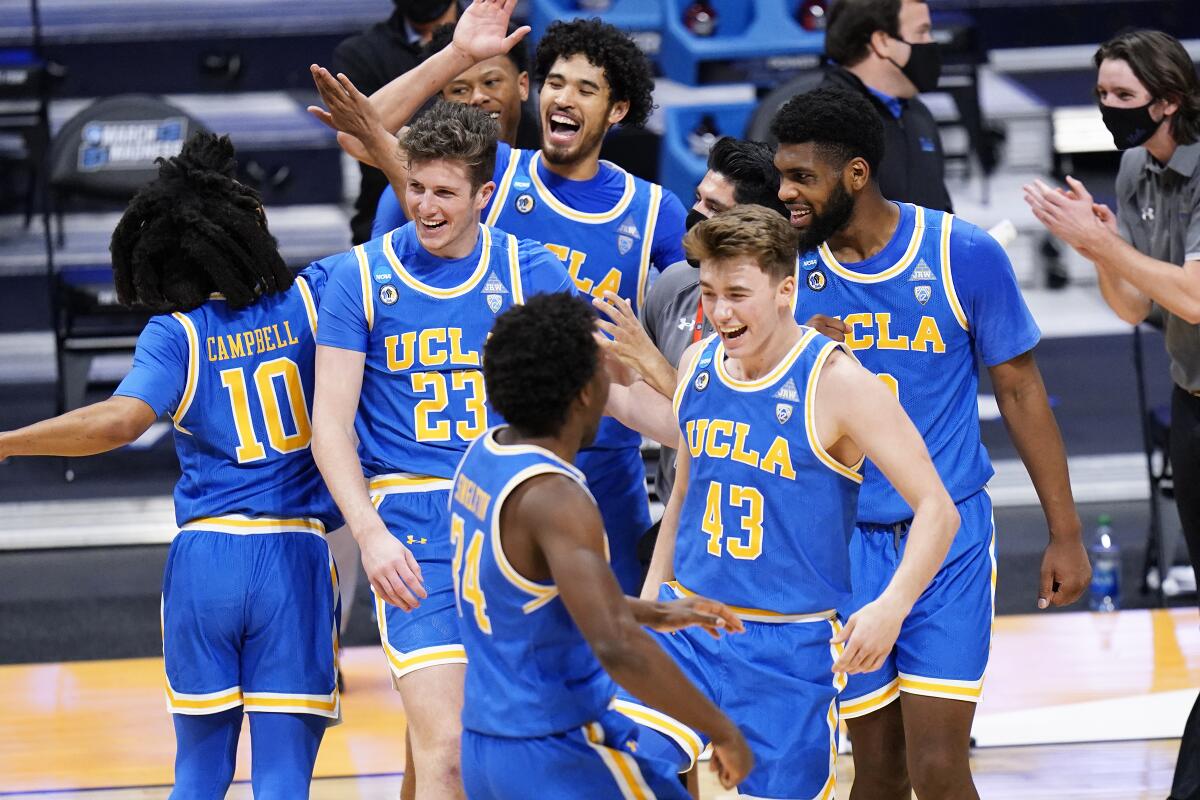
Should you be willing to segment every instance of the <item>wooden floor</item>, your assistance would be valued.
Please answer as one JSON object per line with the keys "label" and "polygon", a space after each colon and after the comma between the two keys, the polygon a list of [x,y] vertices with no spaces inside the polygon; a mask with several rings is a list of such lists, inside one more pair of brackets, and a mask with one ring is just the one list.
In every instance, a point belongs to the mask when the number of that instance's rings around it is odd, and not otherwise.
{"label": "wooden floor", "polygon": [[[998,618],[984,700],[977,715],[975,770],[982,797],[1000,799],[1079,798],[1111,800],[1162,799],[1167,794],[1182,724],[1200,683],[1200,629],[1194,609],[1169,611],[1128,611],[1113,615],[1070,614]],[[161,662],[159,658],[0,667],[0,694],[4,709],[0,747],[0,795],[8,799],[166,798],[172,777],[173,737],[162,694]],[[346,722],[327,733],[317,763],[313,798],[396,798],[403,761],[404,711],[389,684],[381,654],[372,647],[346,651],[343,664],[348,689],[343,704]],[[839,795],[845,797],[854,771],[851,757],[839,761]],[[248,779],[248,736],[243,736],[237,779]],[[232,798],[250,798],[249,786],[241,783],[228,795]],[[710,785],[705,798],[732,797]]]}

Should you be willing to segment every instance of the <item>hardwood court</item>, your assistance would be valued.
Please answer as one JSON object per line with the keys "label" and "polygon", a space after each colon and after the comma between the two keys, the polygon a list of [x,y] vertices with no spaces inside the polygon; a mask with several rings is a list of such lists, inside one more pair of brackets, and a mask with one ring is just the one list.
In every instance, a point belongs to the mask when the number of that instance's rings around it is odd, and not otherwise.
{"label": "hardwood court", "polygon": [[[1180,731],[1200,680],[1200,634],[1194,609],[1169,611],[1128,611],[1113,615],[1076,614],[998,618],[985,698],[977,719],[975,769],[982,796],[995,799],[1082,798],[1104,800],[1159,799],[1167,794]],[[166,798],[172,773],[173,737],[162,694],[160,659],[127,660],[0,667],[0,692],[5,710],[4,736],[0,740],[0,797],[48,800]],[[313,798],[395,798],[403,759],[403,710],[387,679],[381,653],[373,647],[346,651],[343,662],[348,688],[343,704],[346,722],[326,735],[317,764]],[[839,763],[839,795],[845,797],[853,776],[852,759],[844,756]],[[237,779],[248,779],[248,737],[243,737]],[[236,785],[230,798],[250,798],[249,785]],[[719,792],[710,780],[705,797],[734,797]],[[1117,741],[1132,735],[1139,741]]]}

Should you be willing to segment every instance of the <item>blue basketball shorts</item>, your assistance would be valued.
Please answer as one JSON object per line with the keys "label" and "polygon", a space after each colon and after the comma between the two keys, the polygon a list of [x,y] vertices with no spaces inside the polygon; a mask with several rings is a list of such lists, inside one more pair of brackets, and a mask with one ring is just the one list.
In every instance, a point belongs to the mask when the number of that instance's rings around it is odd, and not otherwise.
{"label": "blue basketball shorts", "polygon": [[461,741],[461,770],[467,797],[471,800],[526,800],[531,797],[546,798],[570,798],[585,797],[591,800],[628,800],[635,798],[670,800],[687,800],[688,795],[676,776],[676,767],[672,762],[645,755],[639,745],[639,726],[620,713],[608,711],[597,720],[571,731],[537,738],[502,738],[464,729]]}
{"label": "blue basketball shorts", "polygon": [[164,576],[161,615],[168,710],[176,714],[211,714],[242,706],[249,712],[306,713],[339,720],[340,700],[336,682],[340,609],[336,570],[320,521],[249,518],[233,515],[199,520],[186,524],[170,545]]}
{"label": "blue basketball shorts", "polygon": [[639,447],[627,447],[616,449],[581,450],[574,463],[585,475],[588,487],[596,501],[602,516],[609,544],[611,566],[625,594],[637,595],[642,574],[637,555],[638,542],[651,525],[644,466]]}
{"label": "blue basketball shorts", "polygon": [[450,480],[396,475],[383,475],[370,479],[370,492],[384,524],[395,537],[410,550],[420,565],[426,596],[413,611],[406,611],[375,598],[380,637],[394,684],[407,674],[432,666],[467,663],[459,629],[452,571],[452,549],[449,539],[449,513],[448,508]]}
{"label": "blue basketball shorts", "polygon": [[[996,579],[995,532],[991,501],[985,489],[956,504],[962,521],[943,564],[904,622],[893,651],[876,672],[851,675],[841,699],[841,715],[848,720],[871,713],[898,698],[900,692],[972,702],[981,700],[983,680],[989,655]],[[859,524],[851,538],[852,612],[880,596],[894,575],[907,545],[908,524],[892,525]]]}
{"label": "blue basketball shorts", "polygon": [[[821,615],[779,616],[780,622],[745,621],[745,633],[723,635],[716,640],[703,630],[693,628],[669,634],[652,633],[692,683],[740,727],[755,758],[754,768],[738,788],[741,796],[761,798],[833,798],[835,789],[838,724],[837,696],[846,678],[831,671],[842,648],[829,642],[842,626],[837,618]],[[621,689],[613,707],[644,727],[638,752],[648,757],[672,762],[680,772],[690,768],[709,742],[705,736],[663,713],[647,706]],[[661,588],[660,600],[675,600],[683,594],[670,583]]]}

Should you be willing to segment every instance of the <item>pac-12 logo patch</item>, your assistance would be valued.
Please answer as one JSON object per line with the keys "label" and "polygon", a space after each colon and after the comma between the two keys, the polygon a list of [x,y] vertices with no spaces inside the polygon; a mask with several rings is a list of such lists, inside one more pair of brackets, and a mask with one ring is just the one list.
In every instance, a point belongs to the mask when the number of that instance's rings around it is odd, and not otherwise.
{"label": "pac-12 logo patch", "polygon": [[827,284],[826,278],[823,272],[815,270],[808,275],[807,282],[810,289],[814,291],[820,291],[824,289]]}
{"label": "pac-12 logo patch", "polygon": [[497,313],[502,305],[503,301],[501,296],[497,294],[488,294],[486,297],[486,301],[489,308],[493,313]]}
{"label": "pac-12 logo patch", "polygon": [[624,235],[619,235],[617,238],[618,249],[621,256],[626,255],[631,249],[633,245],[633,240],[631,237]]}
{"label": "pac-12 logo patch", "polygon": [[786,424],[790,419],[793,412],[793,406],[786,403],[778,403],[776,406],[776,418],[780,424]]}
{"label": "pac-12 logo patch", "polygon": [[919,285],[914,287],[914,295],[916,299],[922,306],[928,303],[931,298],[931,287],[927,285]]}
{"label": "pac-12 logo patch", "polygon": [[709,374],[706,372],[702,372],[697,375],[694,381],[694,388],[698,391],[703,391],[707,386],[709,382]]}
{"label": "pac-12 logo patch", "polygon": [[389,306],[395,304],[398,299],[398,293],[395,287],[390,284],[386,284],[379,289],[379,298],[382,303]]}
{"label": "pac-12 logo patch", "polygon": [[527,193],[517,196],[515,203],[515,207],[518,212],[523,214],[527,214],[532,211],[535,205],[534,197]]}

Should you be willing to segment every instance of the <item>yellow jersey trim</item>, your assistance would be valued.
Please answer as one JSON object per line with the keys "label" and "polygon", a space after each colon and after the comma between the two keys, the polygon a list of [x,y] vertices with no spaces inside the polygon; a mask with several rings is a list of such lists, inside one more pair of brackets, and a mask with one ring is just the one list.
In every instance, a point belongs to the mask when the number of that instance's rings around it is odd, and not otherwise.
{"label": "yellow jersey trim", "polygon": [[336,688],[336,677],[335,680],[335,689],[330,695],[314,695],[279,693],[243,693],[243,701],[246,712],[254,711],[282,713],[306,713],[329,718],[337,718],[340,714],[340,695]]}
{"label": "yellow jersey trim", "polygon": [[[826,622],[836,617],[836,609],[830,609],[817,612],[800,614],[790,614],[763,609],[736,606],[726,603],[725,606],[738,617],[745,621],[779,624]],[[680,598],[697,596],[695,592],[688,589],[677,581],[669,581],[666,585]]]}
{"label": "yellow jersey trim", "polygon": [[480,234],[483,242],[479,261],[472,275],[459,285],[444,290],[424,283],[408,273],[393,249],[392,237],[395,231],[386,235],[383,248],[385,256],[402,283],[414,290],[437,299],[447,299],[459,297],[471,290],[482,280],[488,269],[492,245],[491,234],[486,226],[479,224]]}
{"label": "yellow jersey trim", "polygon": [[963,330],[970,331],[969,323],[956,292],[953,281],[950,254],[950,242],[953,219],[953,214],[944,214],[940,240],[941,272],[943,286],[947,299],[956,319]]}
{"label": "yellow jersey trim", "polygon": [[513,234],[507,234],[507,241],[509,261],[510,281],[512,289],[514,303],[518,305],[524,305],[523,289],[520,271],[519,242]]}
{"label": "yellow jersey trim", "polygon": [[449,479],[436,477],[401,473],[391,473],[378,475],[370,478],[368,483],[369,493],[373,498],[394,494],[404,494],[448,490],[452,487],[453,481]]}
{"label": "yellow jersey trim", "polygon": [[368,331],[373,330],[374,314],[374,299],[369,265],[363,245],[354,246],[354,252],[359,263],[360,281],[362,296],[364,315]]}
{"label": "yellow jersey trim", "polygon": [[181,432],[190,435],[190,431],[183,427],[182,421],[194,399],[199,377],[199,353],[198,334],[192,320],[182,313],[176,312],[171,315],[176,319],[184,329],[188,347],[188,358],[187,375],[184,390],[178,407],[172,415],[174,427]]}
{"label": "yellow jersey trim", "polygon": [[605,733],[602,726],[596,722],[590,722],[582,728],[587,743],[600,758],[608,769],[621,792],[623,800],[653,800],[656,796],[646,783],[637,761],[629,754],[604,745]]}
{"label": "yellow jersey trim", "polygon": [[846,268],[835,258],[827,243],[822,243],[818,249],[822,259],[830,270],[841,277],[852,282],[862,284],[873,284],[883,282],[901,273],[910,266],[918,253],[925,229],[924,210],[921,206],[914,206],[915,210],[914,229],[905,253],[894,265],[879,273],[867,275]]}
{"label": "yellow jersey trim", "polygon": [[607,161],[601,163],[619,170],[625,174],[625,186],[622,196],[610,210],[605,212],[582,212],[571,208],[555,198],[539,177],[537,166],[541,159],[540,151],[534,154],[530,161],[529,174],[533,187],[543,202],[560,215],[570,220],[587,224],[600,224],[613,221],[628,208],[636,192],[635,180],[633,175]]}
{"label": "yellow jersey trim", "polygon": [[687,388],[692,382],[696,368],[703,352],[718,334],[714,333],[702,340],[701,344],[696,350],[688,363],[682,370],[678,372],[677,385],[672,398],[672,405],[677,422],[682,401]]}
{"label": "yellow jersey trim", "polygon": [[673,740],[690,758],[689,764],[682,772],[690,770],[703,752],[705,746],[703,740],[693,729],[664,713],[640,704],[614,698],[609,707],[641,725],[655,730]]}
{"label": "yellow jersey trim", "polygon": [[831,456],[821,444],[816,426],[816,395],[818,383],[823,368],[831,354],[837,350],[850,354],[843,344],[838,342],[829,342],[821,350],[809,375],[805,395],[805,427],[810,448],[819,461],[836,473],[860,485],[863,481],[862,468],[866,456],[861,457],[854,465],[846,465]]}
{"label": "yellow jersey trim", "polygon": [[768,387],[779,380],[794,364],[804,350],[817,334],[817,330],[810,328],[802,328],[802,335],[783,358],[765,375],[755,380],[744,380],[732,377],[724,367],[725,353],[723,342],[719,344],[714,355],[717,376],[727,387],[736,391],[745,392],[757,391]]}
{"label": "yellow jersey trim", "polygon": [[899,689],[905,692],[927,696],[978,702],[982,695],[983,677],[975,681],[967,681],[931,678],[899,673]]}
{"label": "yellow jersey trim", "polygon": [[492,204],[485,221],[487,225],[494,226],[502,212],[510,190],[512,181],[519,165],[521,150],[512,147],[509,156],[509,162],[502,175],[500,182],[492,199]]}
{"label": "yellow jersey trim", "polygon": [[321,535],[325,535],[325,526],[316,518],[292,518],[250,517],[232,514],[192,519],[180,527],[181,531],[204,531],[226,533],[241,535],[248,534],[306,532]]}
{"label": "yellow jersey trim", "polygon": [[317,311],[311,288],[308,285],[307,281],[301,276],[297,276],[296,281],[305,309],[311,331],[315,336],[317,329]]}
{"label": "yellow jersey trim", "polygon": [[188,694],[175,692],[167,679],[164,684],[169,712],[194,715],[218,713],[243,704],[243,696],[240,686],[235,686],[227,689],[205,694]]}
{"label": "yellow jersey trim", "polygon": [[408,674],[428,667],[452,664],[467,664],[466,649],[461,645],[447,645],[427,647],[406,653],[399,651],[390,644],[387,631],[386,604],[377,594],[375,598],[377,620],[381,643],[393,677],[393,683]]}
{"label": "yellow jersey trim", "polygon": [[653,239],[656,228],[662,197],[662,187],[656,184],[651,184],[648,213],[644,227],[644,235],[639,268],[637,288],[637,308],[640,309],[644,303],[652,257]]}
{"label": "yellow jersey trim", "polygon": [[881,688],[862,696],[845,701],[840,703],[840,715],[844,720],[864,716],[882,708],[895,700],[899,697],[899,680],[897,677]]}

